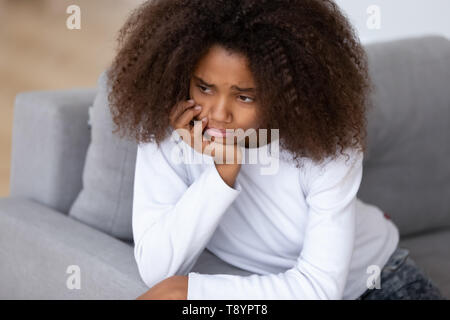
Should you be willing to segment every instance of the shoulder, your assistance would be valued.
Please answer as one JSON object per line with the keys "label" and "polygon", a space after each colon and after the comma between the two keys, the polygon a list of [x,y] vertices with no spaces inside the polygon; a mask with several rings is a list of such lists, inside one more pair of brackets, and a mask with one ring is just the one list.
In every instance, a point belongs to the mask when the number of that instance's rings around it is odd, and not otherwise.
{"label": "shoulder", "polygon": [[168,171],[175,171],[180,176],[186,177],[186,171],[185,164],[182,160],[183,152],[183,145],[184,143],[181,138],[172,128],[168,128],[166,138],[158,144],[154,141],[143,143],[139,143],[137,149],[137,165],[143,165],[147,167],[153,167],[155,171],[160,173]]}
{"label": "shoulder", "polygon": [[309,168],[309,174],[314,173],[319,174],[319,175],[323,174],[328,170],[347,170],[352,167],[361,163],[363,159],[364,155],[361,151],[355,148],[349,148],[344,149],[342,153],[339,151],[333,156],[329,156],[319,162],[312,161],[311,159],[307,159],[306,162]]}
{"label": "shoulder", "polygon": [[339,183],[353,179],[355,183],[361,180],[362,172],[362,165],[364,156],[363,152],[355,148],[347,148],[342,151],[344,152],[339,152],[333,156],[329,156],[319,162],[314,161],[308,158],[304,160],[304,165],[301,170],[301,176],[304,182],[305,188],[310,189],[312,185],[322,185],[326,184],[330,186]]}
{"label": "shoulder", "polygon": [[175,155],[179,154],[182,147],[182,143],[181,138],[176,131],[169,127],[166,131],[166,135],[165,140],[161,141],[159,145],[154,141],[149,142],[145,143],[138,143],[138,152],[140,152],[150,156],[151,155],[159,154],[165,157],[167,161],[176,163],[178,159]]}

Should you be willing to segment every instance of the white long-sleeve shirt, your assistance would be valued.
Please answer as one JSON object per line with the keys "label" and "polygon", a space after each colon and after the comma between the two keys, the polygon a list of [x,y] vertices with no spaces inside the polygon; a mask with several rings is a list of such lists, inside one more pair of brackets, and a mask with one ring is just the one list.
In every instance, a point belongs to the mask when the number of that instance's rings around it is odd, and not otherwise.
{"label": "white long-sleeve shirt", "polygon": [[[281,150],[277,156],[278,166],[275,174],[261,174],[261,167],[268,167],[267,159],[274,159],[271,150],[274,142],[255,149],[244,149],[244,162],[232,188],[223,181],[211,157],[197,152],[182,141],[176,141],[170,137],[163,141],[159,149],[155,143],[138,144],[135,174],[132,224],[135,247],[134,254],[142,280],[150,287],[173,275],[188,275],[188,300],[201,299],[357,299],[368,287],[368,279],[375,274],[369,267],[376,265],[380,271],[399,243],[399,231],[377,206],[365,203],[356,197],[362,177],[362,153],[347,149],[350,159],[344,155],[320,165],[305,158],[305,166],[297,169],[286,152]],[[190,271],[205,247],[227,263],[255,273],[249,276],[222,274],[202,274]],[[252,156],[264,157],[266,165],[249,163]]]}

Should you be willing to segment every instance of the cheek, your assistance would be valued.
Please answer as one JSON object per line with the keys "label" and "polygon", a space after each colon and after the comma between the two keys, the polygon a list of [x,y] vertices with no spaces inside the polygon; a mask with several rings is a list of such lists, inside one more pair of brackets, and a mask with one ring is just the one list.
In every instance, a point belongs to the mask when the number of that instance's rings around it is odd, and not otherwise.
{"label": "cheek", "polygon": [[251,128],[256,129],[260,128],[259,127],[259,120],[256,114],[257,113],[251,112],[250,113],[243,115],[240,117],[239,118],[241,119],[240,124],[240,126],[246,130]]}
{"label": "cheek", "polygon": [[253,111],[249,118],[250,120],[250,127],[253,128],[258,129],[260,125],[260,121],[258,113],[255,111]]}
{"label": "cheek", "polygon": [[193,94],[194,96],[194,91],[191,85],[189,88],[189,96],[190,98],[194,98],[194,97]]}

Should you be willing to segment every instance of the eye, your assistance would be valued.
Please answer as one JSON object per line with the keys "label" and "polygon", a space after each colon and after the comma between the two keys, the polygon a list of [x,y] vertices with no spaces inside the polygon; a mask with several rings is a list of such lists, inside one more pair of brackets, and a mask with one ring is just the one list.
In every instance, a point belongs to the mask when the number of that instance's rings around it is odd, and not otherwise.
{"label": "eye", "polygon": [[[198,84],[195,86],[199,88],[201,92],[206,94],[205,90],[209,89],[209,88],[203,85],[199,84]],[[256,100],[252,98],[247,96],[241,95],[237,96],[240,98],[249,99],[252,101],[243,101],[246,103],[251,103],[255,101]]]}
{"label": "eye", "polygon": [[201,92],[205,93],[204,89],[208,89],[208,88],[202,85],[196,85],[200,90]]}
{"label": "eye", "polygon": [[241,97],[246,98],[252,100],[250,101],[245,101],[249,103],[256,101],[253,99],[253,98],[241,95],[238,97]]}

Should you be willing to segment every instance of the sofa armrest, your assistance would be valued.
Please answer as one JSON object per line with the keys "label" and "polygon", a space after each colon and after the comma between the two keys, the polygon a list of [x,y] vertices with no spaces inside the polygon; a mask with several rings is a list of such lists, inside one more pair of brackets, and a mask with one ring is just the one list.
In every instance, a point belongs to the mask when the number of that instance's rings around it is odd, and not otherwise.
{"label": "sofa armrest", "polygon": [[10,181],[10,196],[21,196],[32,199],[60,212],[67,213],[82,187],[82,174],[86,153],[90,142],[89,109],[95,98],[96,88],[75,88],[77,89],[42,91],[21,92],[16,96],[14,108]]}

